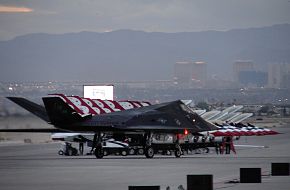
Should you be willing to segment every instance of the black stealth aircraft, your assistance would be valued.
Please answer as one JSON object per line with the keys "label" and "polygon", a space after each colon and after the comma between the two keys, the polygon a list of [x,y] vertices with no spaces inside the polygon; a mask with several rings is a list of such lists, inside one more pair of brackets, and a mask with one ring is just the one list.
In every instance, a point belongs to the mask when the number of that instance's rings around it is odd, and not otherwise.
{"label": "black stealth aircraft", "polygon": [[184,104],[180,101],[176,101],[158,104],[137,108],[96,115],[89,114],[85,115],[81,115],[69,105],[60,97],[43,97],[44,107],[21,97],[9,97],[7,98],[54,126],[54,128],[40,129],[0,129],[0,132],[69,132],[90,133],[94,133],[93,145],[94,153],[97,158],[102,158],[103,154],[102,139],[105,134],[125,134],[129,132],[141,133],[143,134],[142,145],[144,148],[146,157],[151,159],[154,155],[154,150],[151,144],[153,133],[162,133],[175,134],[176,138],[175,143],[175,153],[176,157],[180,157],[181,151],[178,134],[190,133],[197,134],[198,132],[216,130],[216,126],[204,120],[197,114],[193,112]]}

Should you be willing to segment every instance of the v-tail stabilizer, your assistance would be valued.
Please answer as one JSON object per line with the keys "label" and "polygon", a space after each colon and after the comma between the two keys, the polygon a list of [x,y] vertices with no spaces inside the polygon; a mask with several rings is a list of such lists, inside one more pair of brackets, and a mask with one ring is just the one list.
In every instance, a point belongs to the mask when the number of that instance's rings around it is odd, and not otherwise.
{"label": "v-tail stabilizer", "polygon": [[81,115],[78,113],[71,107],[66,103],[59,97],[44,97],[42,98],[45,106],[46,111],[51,123],[52,124],[56,126],[61,125],[66,125],[75,123],[83,121],[89,118],[91,118],[91,114],[83,115]]}
{"label": "v-tail stabilizer", "polygon": [[50,122],[49,118],[44,107],[40,105],[30,101],[24,98],[20,97],[7,97],[7,98],[20,106],[33,114],[37,116],[43,120],[47,122]]}

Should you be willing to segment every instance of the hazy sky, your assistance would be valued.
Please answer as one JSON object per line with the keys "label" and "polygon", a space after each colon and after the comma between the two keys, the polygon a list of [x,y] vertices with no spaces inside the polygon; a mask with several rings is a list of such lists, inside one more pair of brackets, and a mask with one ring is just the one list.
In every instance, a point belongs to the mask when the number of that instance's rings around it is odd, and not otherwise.
{"label": "hazy sky", "polygon": [[242,28],[266,26],[284,23],[290,23],[290,0],[0,0],[0,40],[6,40],[21,35],[31,33],[61,33],[85,31],[93,31],[102,32],[123,29],[130,29],[148,31],[171,32],[196,31],[209,30],[227,30],[235,28]]}

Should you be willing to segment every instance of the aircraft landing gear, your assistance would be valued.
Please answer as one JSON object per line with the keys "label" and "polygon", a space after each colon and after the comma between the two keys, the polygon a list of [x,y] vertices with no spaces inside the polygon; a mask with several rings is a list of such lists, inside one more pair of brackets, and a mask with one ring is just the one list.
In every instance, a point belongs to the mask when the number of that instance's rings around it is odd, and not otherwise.
{"label": "aircraft landing gear", "polygon": [[182,155],[182,151],[179,143],[179,136],[177,133],[176,137],[175,148],[174,154],[175,152],[175,157],[178,158]]}
{"label": "aircraft landing gear", "polygon": [[176,144],[175,152],[174,153],[176,158],[177,158],[181,157],[182,153],[181,148],[179,144]]}
{"label": "aircraft landing gear", "polygon": [[96,158],[100,159],[103,158],[104,154],[104,151],[102,147],[96,147],[94,153],[96,157]]}
{"label": "aircraft landing gear", "polygon": [[152,139],[152,135],[149,131],[149,133],[146,133],[144,139],[145,137],[145,143],[144,147],[145,153],[146,158],[153,158],[154,156],[154,150],[152,146],[151,145]]}
{"label": "aircraft landing gear", "polygon": [[103,158],[104,154],[104,149],[103,151],[102,143],[101,138],[102,140],[101,133],[99,132],[95,134],[94,137],[93,142],[92,151],[94,151],[94,156],[95,154],[96,158],[100,159]]}
{"label": "aircraft landing gear", "polygon": [[149,146],[145,148],[145,154],[146,158],[153,158],[154,156],[154,150],[152,146]]}

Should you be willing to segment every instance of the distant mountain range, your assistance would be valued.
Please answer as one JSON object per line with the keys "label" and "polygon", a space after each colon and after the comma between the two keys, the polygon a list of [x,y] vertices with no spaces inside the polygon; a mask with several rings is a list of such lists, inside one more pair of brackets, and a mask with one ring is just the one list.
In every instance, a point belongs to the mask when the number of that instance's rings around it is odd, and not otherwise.
{"label": "distant mountain range", "polygon": [[232,65],[235,60],[252,60],[261,68],[266,68],[268,63],[282,62],[286,62],[290,63],[290,24],[281,24],[268,27],[244,29],[236,29],[228,31],[212,31],[171,33],[149,32],[126,30],[122,30],[104,33],[87,32],[60,34],[55,35],[39,33],[20,36],[8,41],[0,41],[0,81],[37,81],[58,80],[63,81],[74,80],[87,81],[136,81],[166,79],[172,79],[174,71],[174,64],[178,61],[204,61],[208,63],[208,73],[222,76],[231,75],[232,71]]}

